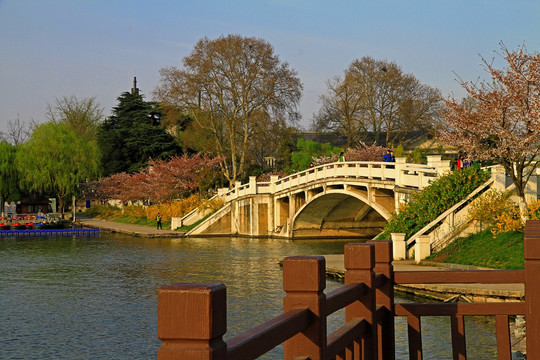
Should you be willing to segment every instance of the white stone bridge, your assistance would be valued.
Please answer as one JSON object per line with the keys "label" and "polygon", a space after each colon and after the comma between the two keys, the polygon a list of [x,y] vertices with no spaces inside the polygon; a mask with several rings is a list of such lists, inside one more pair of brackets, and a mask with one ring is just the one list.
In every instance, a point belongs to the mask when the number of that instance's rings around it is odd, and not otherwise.
{"label": "white stone bridge", "polygon": [[[373,236],[379,233],[400,203],[405,201],[410,194],[426,186],[438,175],[450,170],[450,160],[442,161],[440,156],[429,156],[427,165],[405,163],[405,158],[397,158],[395,163],[381,162],[340,162],[322,165],[279,179],[276,175],[268,182],[256,182],[255,177],[251,177],[249,183],[245,184],[238,182],[232,190],[220,189],[218,196],[224,200],[224,206],[187,233],[188,236],[211,235],[279,236],[288,238]],[[188,225],[200,219],[205,214],[199,214],[195,211],[182,218],[183,224]]]}

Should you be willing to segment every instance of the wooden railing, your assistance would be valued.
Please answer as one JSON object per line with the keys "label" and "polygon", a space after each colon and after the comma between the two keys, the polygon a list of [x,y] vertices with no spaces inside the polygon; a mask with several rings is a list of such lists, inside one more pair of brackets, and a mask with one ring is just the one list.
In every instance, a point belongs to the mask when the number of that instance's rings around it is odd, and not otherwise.
{"label": "wooden railing", "polygon": [[[394,316],[406,316],[408,323],[409,353],[410,359],[423,359],[420,321],[422,316],[450,316],[453,359],[467,359],[464,315],[494,315],[496,320],[498,359],[511,359],[509,315],[526,315],[527,354],[540,354],[540,287],[535,286],[540,272],[540,221],[528,221],[524,240],[525,270],[439,271],[434,272],[402,271],[394,272],[392,265],[392,244],[388,241],[347,244],[345,248],[345,285],[325,295],[325,257],[288,257],[283,261],[284,314],[226,342],[222,338],[226,331],[226,287],[221,284],[181,284],[162,287],[158,294],[158,336],[163,342],[158,352],[158,359],[216,359],[254,359],[284,342],[284,359],[395,359],[395,341]],[[394,304],[393,284],[428,284],[479,283],[490,284],[523,283],[525,287],[525,302],[448,304],[444,303],[427,304],[419,303]],[[327,337],[326,316],[345,307],[345,324]]]}

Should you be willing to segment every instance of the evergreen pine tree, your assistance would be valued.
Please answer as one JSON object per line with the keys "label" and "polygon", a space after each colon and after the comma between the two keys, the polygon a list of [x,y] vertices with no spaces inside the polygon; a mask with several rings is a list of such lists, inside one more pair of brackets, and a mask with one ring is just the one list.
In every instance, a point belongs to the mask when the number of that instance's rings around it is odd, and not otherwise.
{"label": "evergreen pine tree", "polygon": [[113,115],[104,121],[100,126],[98,133],[98,141],[102,155],[103,174],[106,176],[117,173],[123,172],[134,173],[146,165],[149,159],[165,159],[173,155],[181,153],[181,149],[176,143],[174,137],[169,134],[161,124],[162,113],[156,102],[146,102],[135,86],[131,92],[124,92],[118,99],[118,105],[113,108]]}

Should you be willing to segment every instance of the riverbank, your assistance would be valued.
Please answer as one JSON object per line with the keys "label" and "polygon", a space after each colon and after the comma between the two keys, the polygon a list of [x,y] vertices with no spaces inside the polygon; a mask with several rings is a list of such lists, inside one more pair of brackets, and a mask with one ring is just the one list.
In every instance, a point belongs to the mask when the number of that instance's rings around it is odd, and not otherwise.
{"label": "riverbank", "polygon": [[112,233],[118,233],[141,237],[159,238],[168,237],[183,237],[186,233],[179,231],[174,231],[169,229],[157,230],[156,228],[149,226],[117,222],[104,220],[93,218],[80,218],[75,222],[82,226],[101,229],[103,231],[108,231]]}

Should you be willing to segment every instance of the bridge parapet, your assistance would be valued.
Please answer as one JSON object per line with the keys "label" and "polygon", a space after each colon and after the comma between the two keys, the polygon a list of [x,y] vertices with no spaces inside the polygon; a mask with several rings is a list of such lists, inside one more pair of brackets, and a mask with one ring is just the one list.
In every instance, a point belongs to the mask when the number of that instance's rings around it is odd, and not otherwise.
{"label": "bridge parapet", "polygon": [[397,186],[421,189],[437,176],[450,169],[450,161],[441,161],[441,156],[428,156],[428,165],[407,163],[404,158],[397,158],[395,162],[369,162],[365,161],[351,162],[337,162],[318,166],[281,178],[272,175],[270,182],[256,182],[256,177],[250,177],[249,183],[243,184],[236,182],[234,188],[222,193],[225,202],[231,201],[240,197],[257,194],[273,194],[318,181],[339,178],[359,178],[395,181]]}

